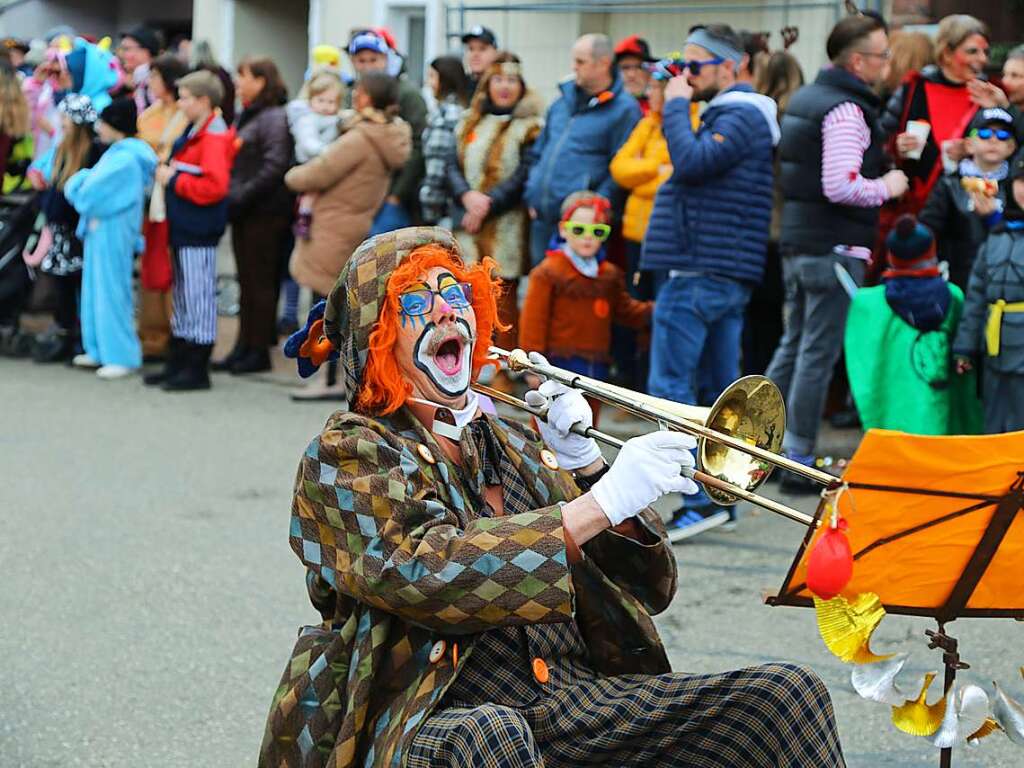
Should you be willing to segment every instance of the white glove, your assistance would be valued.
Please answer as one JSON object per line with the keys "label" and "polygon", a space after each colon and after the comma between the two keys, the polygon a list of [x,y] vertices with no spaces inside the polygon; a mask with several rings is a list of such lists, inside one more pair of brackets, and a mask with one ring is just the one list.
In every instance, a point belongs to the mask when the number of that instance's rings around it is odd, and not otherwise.
{"label": "white glove", "polygon": [[620,451],[610,469],[591,489],[594,498],[613,526],[635,515],[662,496],[672,492],[693,494],[699,491],[696,482],[680,474],[684,467],[694,468],[695,461],[691,450],[697,446],[694,437],[673,431],[658,431],[628,440]]}
{"label": "white glove", "polygon": [[602,457],[600,449],[594,439],[582,436],[570,431],[574,424],[580,424],[584,429],[593,425],[592,410],[583,395],[578,391],[551,380],[542,383],[538,389],[526,392],[525,400],[533,408],[547,408],[547,421],[538,419],[538,425],[544,441],[555,454],[560,467],[569,470],[584,468]]}

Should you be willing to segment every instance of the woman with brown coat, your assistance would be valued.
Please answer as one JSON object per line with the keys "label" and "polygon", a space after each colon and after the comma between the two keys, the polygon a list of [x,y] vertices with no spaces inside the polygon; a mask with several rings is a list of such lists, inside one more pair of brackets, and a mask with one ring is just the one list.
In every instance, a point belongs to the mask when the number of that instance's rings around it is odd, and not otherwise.
{"label": "woman with brown coat", "polygon": [[[325,296],[330,292],[350,255],[369,233],[375,216],[386,196],[392,174],[407,161],[412,147],[410,126],[397,117],[398,81],[381,72],[363,74],[353,92],[354,111],[341,125],[341,135],[316,158],[289,171],[284,178],[287,186],[296,193],[316,193],[309,239],[298,239],[290,261],[290,274],[301,285],[312,289],[315,298]],[[344,384],[337,379],[335,363],[323,367],[322,380],[294,394],[292,399],[303,400],[344,399]]]}

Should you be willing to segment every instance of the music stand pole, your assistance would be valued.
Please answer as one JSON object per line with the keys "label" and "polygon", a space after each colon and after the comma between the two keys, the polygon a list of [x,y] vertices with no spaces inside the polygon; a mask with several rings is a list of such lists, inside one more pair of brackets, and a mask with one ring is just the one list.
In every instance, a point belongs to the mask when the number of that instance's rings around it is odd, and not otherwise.
{"label": "music stand pole", "polygon": [[[926,630],[926,634],[929,638],[929,649],[941,648],[943,652],[944,674],[944,695],[948,695],[952,690],[957,671],[963,669],[968,669],[969,665],[961,660],[958,651],[958,640],[947,635],[944,630],[944,625],[941,621],[938,625],[938,631]],[[940,750],[940,768],[951,768],[952,748],[948,747]],[[947,698],[947,707],[956,705],[954,700]]]}

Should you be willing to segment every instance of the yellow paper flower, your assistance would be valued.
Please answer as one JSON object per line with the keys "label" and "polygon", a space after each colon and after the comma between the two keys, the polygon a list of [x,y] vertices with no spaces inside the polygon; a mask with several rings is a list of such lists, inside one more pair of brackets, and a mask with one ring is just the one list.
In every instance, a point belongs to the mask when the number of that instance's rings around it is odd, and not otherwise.
{"label": "yellow paper flower", "polygon": [[967,738],[967,742],[972,745],[981,739],[997,731],[1002,730],[997,722],[993,718],[989,717],[985,721],[981,727]]}
{"label": "yellow paper flower", "polygon": [[870,639],[875,629],[885,616],[885,611],[875,593],[862,593],[851,603],[840,595],[828,601],[814,598],[818,625],[822,639],[829,650],[844,662],[859,664],[872,663],[891,658],[894,654],[876,655],[870,649]]}
{"label": "yellow paper flower", "polygon": [[909,700],[903,705],[892,708],[892,722],[900,730],[915,736],[928,736],[934,734],[942,724],[946,709],[946,696],[930,706],[926,702],[928,690],[936,675],[932,672],[926,674],[920,695],[916,700]]}

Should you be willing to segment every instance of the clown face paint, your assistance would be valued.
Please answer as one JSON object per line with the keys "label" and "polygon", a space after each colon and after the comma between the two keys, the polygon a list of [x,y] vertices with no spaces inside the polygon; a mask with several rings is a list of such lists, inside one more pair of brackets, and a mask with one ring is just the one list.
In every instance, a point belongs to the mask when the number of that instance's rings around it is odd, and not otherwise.
{"label": "clown face paint", "polygon": [[398,336],[394,350],[400,370],[413,387],[412,396],[455,408],[464,406],[471,379],[473,348],[476,336],[476,318],[469,297],[449,270],[443,267],[434,267],[427,271],[420,282],[410,287],[400,298],[401,313]]}

